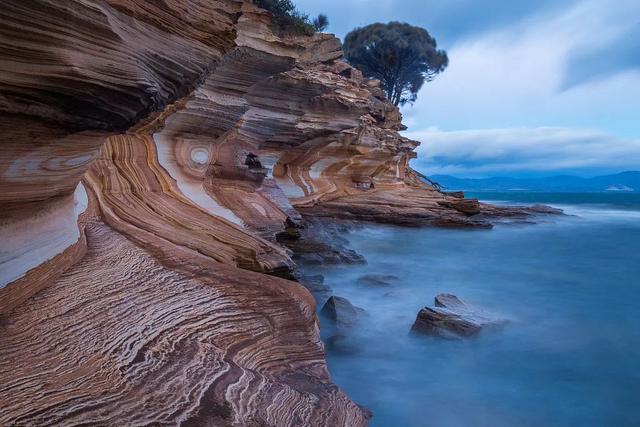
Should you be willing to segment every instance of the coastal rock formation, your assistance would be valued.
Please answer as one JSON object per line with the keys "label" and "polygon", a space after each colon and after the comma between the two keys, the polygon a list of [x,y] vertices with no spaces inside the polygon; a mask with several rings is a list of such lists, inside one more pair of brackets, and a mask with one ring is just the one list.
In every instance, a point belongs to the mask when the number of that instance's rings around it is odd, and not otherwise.
{"label": "coastal rock formation", "polygon": [[415,322],[411,329],[411,333],[437,336],[443,338],[453,339],[472,336],[485,329],[499,328],[507,323],[506,319],[501,319],[467,304],[454,295],[450,294],[440,294],[435,297],[435,307],[426,307],[420,310],[418,314]]}
{"label": "coastal rock formation", "polygon": [[96,218],[86,220],[85,230],[88,246],[84,257],[46,288],[3,319],[0,370],[2,379],[0,425],[49,425],[72,424],[114,425],[130,424],[181,425],[363,425],[368,416],[331,383],[325,365],[311,298],[303,289],[294,283],[228,266],[174,247],[169,254],[160,254],[143,249]]}
{"label": "coastal rock formation", "polygon": [[355,325],[362,316],[367,313],[362,308],[354,306],[345,298],[337,296],[331,296],[324,305],[320,313],[321,315],[334,322],[339,330],[349,329]]}
{"label": "coastal rock formation", "polygon": [[331,293],[331,288],[325,284],[324,275],[300,275],[297,279],[305,288],[309,290],[316,300],[317,301],[323,300],[322,301],[326,300],[330,297]]}
{"label": "coastal rock formation", "polygon": [[[294,67],[297,60],[312,59],[300,42],[280,40],[270,32],[268,15],[247,2],[179,0],[163,2],[103,0],[9,1],[2,4],[0,46],[0,127],[6,140],[0,158],[0,229],[2,233],[0,309],[1,425],[103,424],[266,425],[365,425],[370,414],[350,401],[329,379],[312,298],[305,289],[292,282],[259,273],[289,276],[293,265],[288,251],[272,238],[288,219],[300,222],[300,217],[256,157],[261,124],[272,122],[253,109],[254,121],[243,116],[253,108],[247,100],[250,88]],[[272,93],[254,95],[267,103]]]}
{"label": "coastal rock formation", "polygon": [[307,217],[304,223],[304,227],[299,228],[300,238],[293,240],[288,240],[283,243],[294,252],[293,259],[298,265],[361,264],[367,263],[364,257],[350,248],[346,235],[354,230],[353,225],[342,221],[338,222],[332,221],[322,221],[311,217]]}
{"label": "coastal rock formation", "polygon": [[350,301],[345,298],[334,295],[330,297],[323,306],[320,312],[321,320],[323,323],[323,336],[326,343],[326,350],[330,352],[342,354],[353,354],[359,351],[359,340],[356,334],[352,333],[354,328],[368,314],[365,310],[359,307],[353,305]]}
{"label": "coastal rock formation", "polygon": [[423,181],[408,165],[418,143],[398,134],[403,127],[398,109],[388,102],[378,84],[341,60],[340,40],[328,34],[279,38],[271,32],[269,14],[245,0],[6,0],[0,11],[0,130],[4,136],[0,156],[0,344],[0,425],[100,424],[271,425],[365,425],[371,414],[350,401],[330,380],[324,360],[313,299],[305,289],[290,280],[295,266],[291,248],[301,256],[322,252],[320,260],[361,262],[357,255],[339,247],[339,230],[331,237],[338,247],[323,241],[325,234],[312,231],[315,217],[332,217],[412,225],[487,226],[502,210],[443,193]]}

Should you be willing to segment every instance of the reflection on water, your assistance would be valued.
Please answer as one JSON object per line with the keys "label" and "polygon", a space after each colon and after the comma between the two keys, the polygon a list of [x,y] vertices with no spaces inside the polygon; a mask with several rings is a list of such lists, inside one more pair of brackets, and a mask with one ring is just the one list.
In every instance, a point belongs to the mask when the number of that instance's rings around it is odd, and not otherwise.
{"label": "reflection on water", "polygon": [[[352,246],[367,258],[367,266],[315,267],[308,272],[324,274],[335,295],[343,296],[369,313],[347,339],[327,355],[332,378],[357,402],[374,411],[373,426],[638,426],[640,420],[640,205],[619,207],[608,204],[572,204],[570,199],[563,207],[578,217],[566,217],[532,226],[504,226],[481,231],[395,228],[383,226],[366,227],[349,235]],[[443,292],[453,293],[475,305],[513,320],[503,331],[486,333],[465,341],[446,341],[407,335],[420,307],[432,304],[434,295]],[[388,286],[369,286],[359,278],[366,274],[391,274],[399,277]]]}

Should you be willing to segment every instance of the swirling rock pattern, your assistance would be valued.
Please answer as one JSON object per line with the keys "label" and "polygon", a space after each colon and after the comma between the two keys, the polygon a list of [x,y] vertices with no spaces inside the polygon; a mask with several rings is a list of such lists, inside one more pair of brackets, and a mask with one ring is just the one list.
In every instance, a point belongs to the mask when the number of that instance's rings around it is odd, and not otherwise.
{"label": "swirling rock pattern", "polygon": [[421,181],[408,165],[418,143],[401,136],[401,113],[385,99],[379,84],[342,61],[340,42],[332,35],[280,38],[271,33],[268,13],[241,0],[6,0],[0,9],[0,127],[3,137],[0,158],[0,425],[304,425],[365,426],[371,414],[351,401],[329,380],[312,297],[302,287],[281,277],[292,277],[291,252],[276,241],[286,227],[291,237],[305,216],[325,216],[419,225],[487,226],[502,210],[441,193]]}
{"label": "swirling rock pattern", "polygon": [[[291,68],[303,47],[271,36],[267,14],[240,1],[44,1],[3,3],[0,49],[1,127],[6,138],[0,158],[2,252],[0,258],[3,288],[0,292],[0,425],[139,425],[364,425],[370,414],[353,403],[329,380],[312,299],[307,291],[293,282],[249,271],[285,273],[293,266],[285,249],[261,236],[258,217],[273,218],[271,224],[282,225],[289,214],[299,218],[280,189],[254,164],[247,165],[243,149],[256,150],[233,136],[247,106],[242,100],[248,86]],[[233,198],[218,187],[225,182],[229,191],[245,191],[259,216],[239,212]]]}
{"label": "swirling rock pattern", "polygon": [[2,328],[2,344],[0,348],[0,371],[2,375],[0,425],[111,425],[134,424],[171,425],[359,425],[365,422],[366,414],[351,402],[329,381],[310,296],[295,283],[200,260],[173,252],[170,259],[148,253],[96,219],[90,219],[86,227],[88,247],[85,257],[43,291],[15,310]]}

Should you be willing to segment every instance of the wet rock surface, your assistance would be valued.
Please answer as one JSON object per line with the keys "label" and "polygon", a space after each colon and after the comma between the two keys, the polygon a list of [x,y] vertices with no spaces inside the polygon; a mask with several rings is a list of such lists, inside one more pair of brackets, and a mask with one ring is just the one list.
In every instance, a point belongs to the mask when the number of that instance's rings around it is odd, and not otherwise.
{"label": "wet rock surface", "polygon": [[300,238],[285,241],[286,246],[293,252],[292,258],[297,264],[311,266],[343,264],[366,264],[366,259],[349,247],[349,242],[345,236],[359,226],[348,222],[340,222],[308,218],[300,229]]}
{"label": "wet rock surface", "polygon": [[421,334],[450,339],[455,339],[473,336],[484,330],[491,329],[497,329],[503,327],[508,321],[465,303],[456,296],[451,294],[440,294],[435,297],[435,307],[426,307],[420,310],[410,332],[414,334]]}
{"label": "wet rock surface", "polygon": [[539,217],[560,215],[564,215],[563,210],[546,205],[538,204],[530,206],[498,206],[480,203],[481,209],[481,213],[475,216],[479,219],[495,223],[506,221],[513,221],[535,223]]}
{"label": "wet rock surface", "polygon": [[297,281],[310,291],[316,300],[317,301],[326,301],[331,295],[332,289],[325,282],[324,276],[319,274],[311,275],[298,274]]}
{"label": "wet rock surface", "polygon": [[343,331],[351,328],[356,325],[361,318],[366,315],[366,311],[359,307],[353,306],[348,299],[337,296],[331,296],[324,305],[320,313],[320,315],[334,322],[339,330]]}

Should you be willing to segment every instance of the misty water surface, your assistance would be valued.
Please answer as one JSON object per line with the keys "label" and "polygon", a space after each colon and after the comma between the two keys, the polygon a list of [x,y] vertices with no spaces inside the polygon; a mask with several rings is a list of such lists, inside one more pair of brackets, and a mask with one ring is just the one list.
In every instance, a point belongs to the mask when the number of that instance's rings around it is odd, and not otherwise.
{"label": "misty water surface", "polygon": [[[327,355],[332,378],[352,399],[374,411],[373,426],[638,426],[640,417],[640,198],[620,194],[616,199],[568,195],[490,195],[493,200],[522,198],[527,202],[549,201],[577,217],[554,218],[536,225],[503,225],[490,230],[450,230],[368,226],[349,235],[352,246],[369,260],[367,266],[318,267],[308,271],[324,274],[335,295],[343,296],[369,313],[347,342]],[[435,294],[443,292],[453,293],[471,303],[512,320],[503,331],[486,333],[466,341],[448,341],[407,335],[420,307],[432,305]],[[398,276],[390,287],[368,287],[356,283],[360,276],[374,273]]]}

